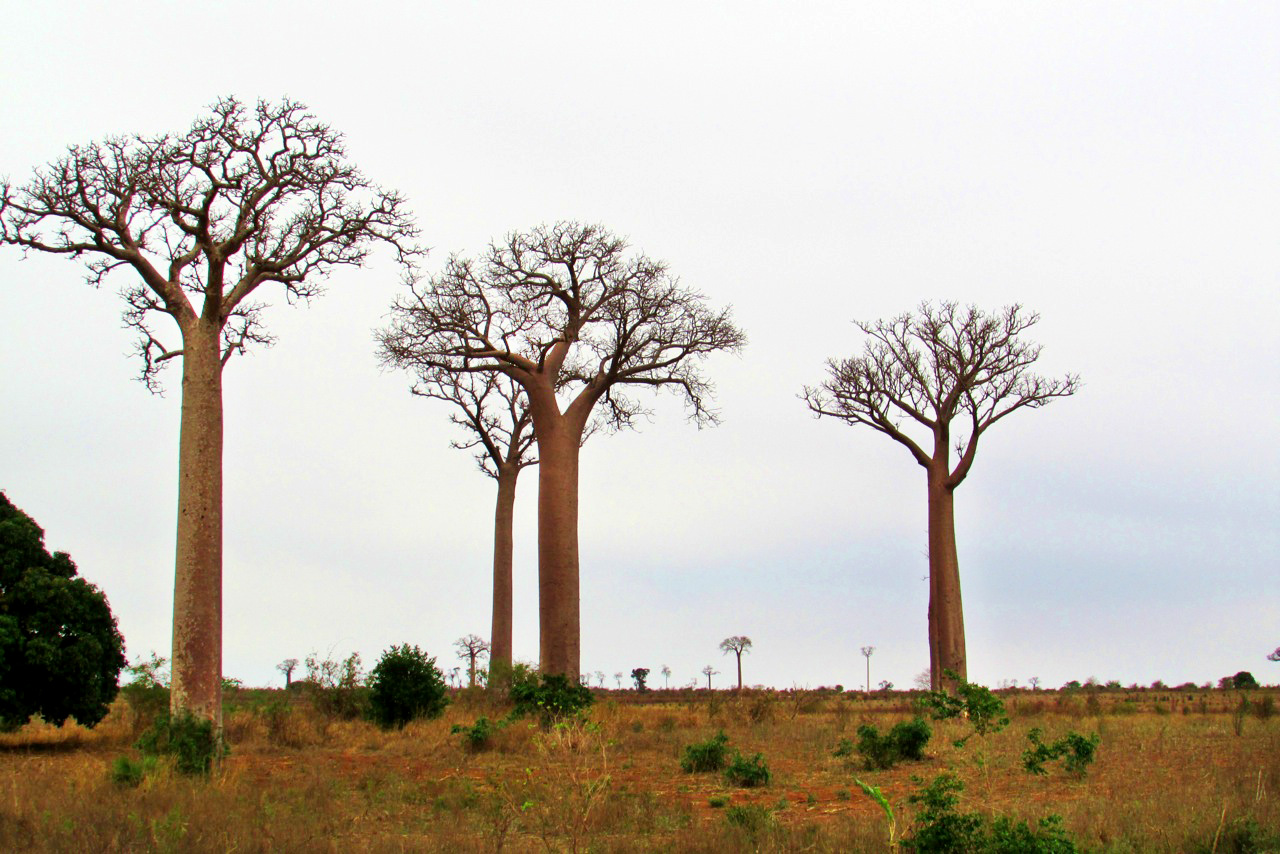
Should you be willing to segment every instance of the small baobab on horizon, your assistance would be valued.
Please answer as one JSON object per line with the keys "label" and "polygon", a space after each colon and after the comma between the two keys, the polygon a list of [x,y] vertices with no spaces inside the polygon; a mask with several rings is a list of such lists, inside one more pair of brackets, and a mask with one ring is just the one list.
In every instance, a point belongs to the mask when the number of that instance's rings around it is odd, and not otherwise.
{"label": "small baobab on horizon", "polygon": [[717,674],[721,671],[716,670],[712,665],[708,664],[700,671],[707,679],[707,687],[709,691],[712,687],[712,683],[711,680],[712,676]]}
{"label": "small baobab on horizon", "polygon": [[725,639],[720,643],[719,647],[723,654],[734,653],[736,658],[737,672],[737,690],[741,691],[743,686],[742,673],[742,655],[750,650],[752,646],[752,640],[746,636],[732,636]]}

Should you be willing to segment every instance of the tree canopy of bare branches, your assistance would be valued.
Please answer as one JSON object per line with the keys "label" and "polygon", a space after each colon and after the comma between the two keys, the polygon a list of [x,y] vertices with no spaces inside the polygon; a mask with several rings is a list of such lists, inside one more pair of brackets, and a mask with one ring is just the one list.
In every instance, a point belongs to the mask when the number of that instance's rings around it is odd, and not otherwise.
{"label": "tree canopy of bare branches", "polygon": [[472,373],[427,369],[417,373],[411,391],[416,395],[452,404],[450,421],[462,428],[464,437],[451,443],[454,448],[473,451],[479,469],[497,482],[494,539],[492,613],[490,643],[491,670],[504,677],[512,664],[513,634],[513,523],[517,481],[523,468],[536,464],[532,420],[525,391],[510,377],[495,373]]}
{"label": "tree canopy of bare branches", "polygon": [[[157,392],[159,370],[178,357],[183,366],[172,690],[172,709],[208,718],[220,727],[222,475],[222,370],[234,354],[274,341],[263,326],[260,293],[272,288],[290,303],[319,295],[321,280],[336,267],[363,265],[375,244],[390,246],[399,262],[410,268],[420,251],[413,242],[417,234],[399,194],[378,188],[347,160],[342,137],[295,102],[246,104],[224,97],[184,133],[122,136],[72,147],[22,185],[0,181],[0,242],[27,250],[65,255],[86,262],[89,283],[97,287],[116,271],[130,274],[122,289],[125,324],[136,332],[144,383]],[[167,314],[173,326],[162,331],[154,320]]]}
{"label": "tree canopy of bare branches", "polygon": [[740,350],[746,338],[732,322],[729,310],[710,310],[703,296],[680,285],[663,264],[629,251],[626,242],[596,225],[561,222],[513,234],[490,245],[480,258],[451,257],[441,274],[409,282],[409,293],[395,301],[392,324],[379,333],[382,361],[420,374],[502,374],[519,384],[527,395],[539,455],[539,600],[541,669],[578,678],[580,658],[577,508],[578,458],[582,440],[592,423],[607,429],[625,428],[649,412],[630,392],[645,388],[666,388],[679,394],[699,425],[717,421],[710,403],[711,386],[700,371],[702,361],[712,352]]}
{"label": "tree canopy of bare branches", "polygon": [[1021,337],[1040,317],[1015,304],[989,314],[973,306],[963,308],[952,302],[926,304],[889,320],[854,322],[866,337],[861,355],[827,362],[828,378],[818,387],[805,387],[802,397],[814,413],[869,427],[903,445],[927,472],[929,495],[929,545],[930,577],[929,629],[933,688],[940,688],[942,671],[954,671],[962,680],[968,677],[954,529],[953,490],[969,475],[981,436],[994,424],[1016,410],[1040,408],[1056,398],[1072,395],[1080,387],[1077,375],[1048,379],[1030,372],[1042,349]]}
{"label": "tree canopy of bare branches", "polygon": [[466,660],[468,664],[469,680],[469,687],[476,686],[477,660],[488,654],[491,646],[482,638],[474,634],[470,634],[455,641],[454,645],[460,659]]}

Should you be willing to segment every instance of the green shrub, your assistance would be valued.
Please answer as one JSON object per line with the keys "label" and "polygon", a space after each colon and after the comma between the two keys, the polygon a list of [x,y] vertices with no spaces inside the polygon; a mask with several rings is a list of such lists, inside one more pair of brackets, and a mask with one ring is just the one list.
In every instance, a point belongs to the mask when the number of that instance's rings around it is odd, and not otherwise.
{"label": "green shrub", "polygon": [[941,774],[907,799],[916,806],[914,832],[900,841],[901,849],[919,854],[1072,854],[1077,850],[1061,825],[1061,817],[1054,815],[1041,819],[1034,829],[1024,821],[1017,822],[1007,817],[999,817],[989,820],[981,813],[963,813],[956,810],[963,784],[951,774]]}
{"label": "green shrub", "polygon": [[451,729],[451,733],[462,735],[464,746],[472,753],[485,751],[489,748],[492,735],[504,726],[506,722],[491,722],[484,716],[480,716],[472,726],[465,726],[461,724],[455,724]]}
{"label": "green shrub", "polygon": [[1042,775],[1048,773],[1043,765],[1047,762],[1062,759],[1064,768],[1067,772],[1076,776],[1084,776],[1087,771],[1087,766],[1094,760],[1096,749],[1100,742],[1100,737],[1096,734],[1086,737],[1072,731],[1049,745],[1044,744],[1041,737],[1043,732],[1038,728],[1034,728],[1027,734],[1030,745],[1022,754],[1024,767],[1030,773]]}
{"label": "green shrub", "polygon": [[902,759],[919,760],[924,758],[923,749],[931,736],[931,727],[921,718],[917,717],[909,721],[899,722],[883,737],[873,725],[861,725],[857,731],[859,739],[855,749],[864,759],[869,770],[881,770],[891,768]]}
{"label": "green shrub", "polygon": [[406,645],[393,646],[382,655],[370,676],[369,697],[370,717],[383,729],[401,728],[414,719],[439,717],[448,703],[447,688],[442,675],[435,665],[435,660],[417,647]]}
{"label": "green shrub", "polygon": [[148,661],[141,659],[125,669],[131,680],[120,687],[120,692],[130,709],[135,735],[151,726],[160,715],[167,713],[170,705],[170,697],[166,669],[167,659],[159,656],[153,651]]}
{"label": "green shrub", "polygon": [[227,746],[215,732],[212,721],[184,713],[173,719],[167,712],[157,717],[153,724],[136,743],[136,747],[146,756],[173,756],[178,772],[190,775],[207,775],[215,762],[229,753]]}
{"label": "green shrub", "polygon": [[538,715],[545,725],[555,720],[575,715],[592,704],[594,697],[588,688],[562,674],[540,674],[529,669],[523,673],[515,671],[509,694],[515,705],[513,714],[517,716]]}
{"label": "green shrub", "polygon": [[685,747],[684,755],[681,760],[681,768],[685,773],[707,772],[720,770],[725,766],[728,737],[721,731],[714,736],[703,742],[692,744]]}
{"label": "green shrub", "polygon": [[139,761],[134,761],[128,757],[122,756],[116,758],[110,769],[110,778],[115,784],[130,787],[138,787],[147,775],[153,772],[158,762],[154,756],[145,756]]}
{"label": "green shrub", "polygon": [[729,784],[747,788],[767,785],[771,779],[771,775],[763,759],[762,754],[758,753],[748,759],[735,750],[732,760],[725,769],[725,779]]}
{"label": "green shrub", "polygon": [[972,735],[976,734],[982,737],[1001,730],[1010,723],[1003,701],[986,687],[958,680],[955,672],[945,671],[946,676],[957,682],[954,695],[943,691],[926,692],[918,702],[919,706],[930,713],[935,721],[962,717],[967,719],[972,728],[972,732],[954,743],[956,747],[963,747]]}
{"label": "green shrub", "polygon": [[833,756],[839,758],[851,756],[854,752],[854,746],[853,742],[846,738],[841,738],[838,742],[836,747],[833,751]]}
{"label": "green shrub", "polygon": [[708,804],[711,808],[716,809],[723,808],[728,805],[730,799],[726,796],[711,796],[708,800]]}

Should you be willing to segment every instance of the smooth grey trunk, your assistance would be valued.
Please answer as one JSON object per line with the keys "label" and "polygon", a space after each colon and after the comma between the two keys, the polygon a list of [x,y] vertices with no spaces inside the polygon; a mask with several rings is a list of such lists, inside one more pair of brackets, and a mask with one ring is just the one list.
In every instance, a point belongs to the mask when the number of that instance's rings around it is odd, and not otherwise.
{"label": "smooth grey trunk", "polygon": [[490,665],[492,673],[500,676],[510,670],[513,656],[513,519],[517,480],[520,470],[517,466],[499,468],[497,479],[498,489],[496,502],[493,565],[493,593],[490,647]]}
{"label": "smooth grey trunk", "polygon": [[183,326],[182,389],[171,686],[171,713],[186,713],[212,722],[216,732],[221,733],[222,623],[222,466],[223,420],[219,326],[195,318]]}

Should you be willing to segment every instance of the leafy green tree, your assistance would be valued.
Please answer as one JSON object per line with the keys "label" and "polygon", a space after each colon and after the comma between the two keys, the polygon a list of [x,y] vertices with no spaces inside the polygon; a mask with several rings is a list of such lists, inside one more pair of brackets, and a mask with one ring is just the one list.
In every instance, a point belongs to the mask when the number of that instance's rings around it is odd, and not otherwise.
{"label": "leafy green tree", "polygon": [[0,491],[0,728],[17,728],[37,713],[51,723],[61,724],[70,716],[86,726],[100,722],[116,695],[119,673],[126,664],[123,640],[104,592],[79,576],[75,564],[66,552],[49,553],[44,546],[44,532],[32,518],[16,507]]}
{"label": "leafy green tree", "polygon": [[414,719],[439,717],[448,703],[447,690],[443,676],[435,664],[435,660],[417,647],[407,645],[393,646],[383,654],[370,675],[370,705],[373,719],[384,728],[401,728]]}

